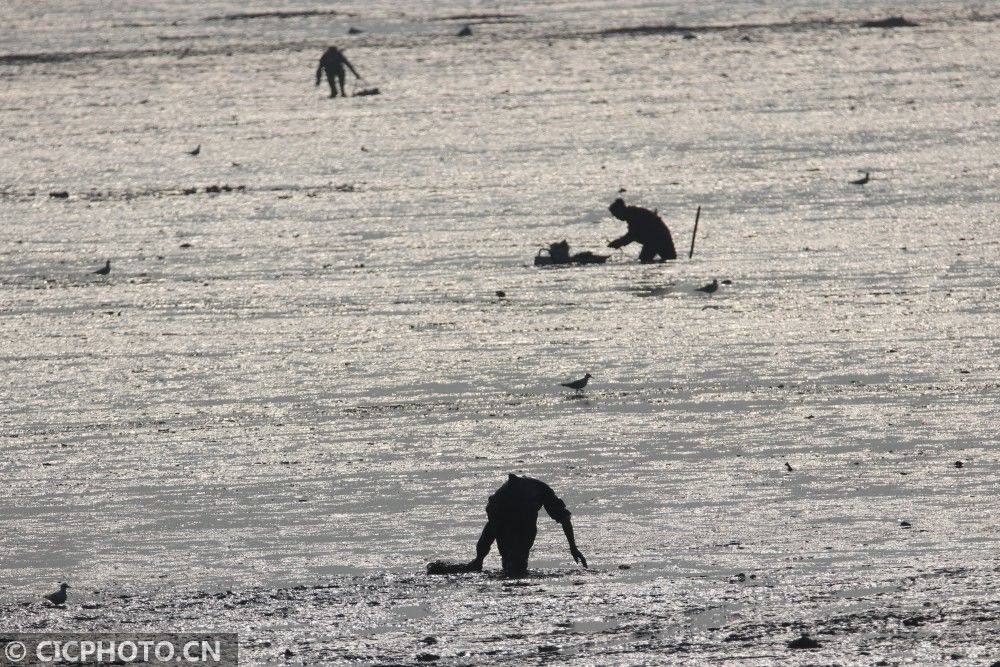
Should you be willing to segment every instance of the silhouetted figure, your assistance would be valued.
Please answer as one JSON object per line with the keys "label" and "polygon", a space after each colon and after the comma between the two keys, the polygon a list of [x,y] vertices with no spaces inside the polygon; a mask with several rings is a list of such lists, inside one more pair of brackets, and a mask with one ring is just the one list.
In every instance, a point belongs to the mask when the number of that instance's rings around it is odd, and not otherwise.
{"label": "silhouetted figure", "polygon": [[67,583],[62,583],[59,590],[44,597],[52,604],[58,606],[65,604],[67,597],[67,591],[70,587]]}
{"label": "silhouetted figure", "polygon": [[865,172],[864,177],[850,182],[850,184],[859,185],[864,185],[868,183],[870,179],[869,176],[869,172]]}
{"label": "silhouetted figure", "polygon": [[617,248],[636,242],[643,246],[639,259],[643,262],[652,262],[657,255],[663,260],[675,260],[677,256],[670,232],[660,217],[654,212],[644,208],[633,206],[627,206],[622,199],[618,198],[610,205],[609,210],[616,218],[627,223],[628,230],[625,235],[608,243],[608,247]]}
{"label": "silhouetted figure", "polygon": [[339,81],[340,95],[347,96],[344,88],[345,72],[344,65],[359,79],[361,78],[344,54],[336,46],[330,46],[320,59],[316,74],[316,86],[320,84],[323,72],[325,72],[331,91],[330,97],[333,98],[338,96],[337,83]]}
{"label": "silhouetted figure", "polygon": [[695,289],[698,291],[709,294],[713,294],[717,291],[719,287],[719,283],[717,279],[713,279],[712,283],[710,283]]}
{"label": "silhouetted figure", "polygon": [[589,380],[592,376],[587,372],[584,377],[578,380],[566,383],[561,383],[561,387],[562,386],[573,389],[579,392],[587,385]]}
{"label": "silhouetted figure", "polygon": [[517,576],[527,572],[528,558],[536,536],[538,512],[543,506],[551,518],[562,525],[574,560],[587,568],[586,559],[576,546],[570,511],[549,486],[540,480],[509,474],[508,480],[489,498],[487,509],[488,521],[478,541],[476,558],[468,564],[468,570],[479,571],[495,540],[501,557],[504,574]]}
{"label": "silhouetted figure", "polygon": [[111,270],[110,264],[110,260],[106,260],[105,266],[93,272],[93,274],[105,276],[109,274]]}

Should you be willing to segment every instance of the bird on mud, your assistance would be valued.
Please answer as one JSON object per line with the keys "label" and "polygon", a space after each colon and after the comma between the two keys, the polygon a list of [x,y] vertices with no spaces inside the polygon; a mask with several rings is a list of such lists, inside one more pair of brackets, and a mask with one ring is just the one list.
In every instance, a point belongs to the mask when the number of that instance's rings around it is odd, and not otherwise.
{"label": "bird on mud", "polygon": [[64,605],[67,599],[67,591],[70,587],[67,583],[62,583],[59,590],[50,594],[45,596],[45,599],[49,601],[52,605],[59,606]]}
{"label": "bird on mud", "polygon": [[568,388],[573,389],[578,392],[581,392],[588,383],[589,379],[592,377],[590,373],[586,373],[584,377],[578,380],[566,383],[562,383],[560,385]]}
{"label": "bird on mud", "polygon": [[865,176],[856,180],[850,181],[850,184],[857,185],[864,185],[868,183],[870,179],[869,176],[869,172],[865,172]]}
{"label": "bird on mud", "polygon": [[93,274],[105,276],[109,274],[111,270],[110,264],[110,260],[106,260],[105,266],[93,272]]}
{"label": "bird on mud", "polygon": [[201,146],[202,145],[198,144],[195,149],[188,151],[188,154],[193,156],[197,156],[200,154]]}
{"label": "bird on mud", "polygon": [[695,289],[697,291],[702,292],[707,294],[711,294],[717,291],[719,287],[719,283],[717,279],[713,279],[712,283],[703,286]]}

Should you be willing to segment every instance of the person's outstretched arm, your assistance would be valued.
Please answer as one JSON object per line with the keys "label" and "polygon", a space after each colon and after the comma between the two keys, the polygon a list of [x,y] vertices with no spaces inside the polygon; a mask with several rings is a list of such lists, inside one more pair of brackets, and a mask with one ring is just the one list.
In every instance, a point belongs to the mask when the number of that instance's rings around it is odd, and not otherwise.
{"label": "person's outstretched arm", "polygon": [[359,79],[361,78],[353,66],[347,58],[344,56],[342,56],[344,64],[348,67],[355,77]]}
{"label": "person's outstretched arm", "polygon": [[471,569],[477,571],[481,570],[484,559],[487,556],[496,537],[496,532],[492,522],[487,522],[477,543],[477,551],[476,558],[468,564]]}
{"label": "person's outstretched arm", "polygon": [[634,242],[635,239],[632,236],[631,232],[630,232],[608,243],[608,247],[616,249]]}
{"label": "person's outstretched arm", "polygon": [[570,548],[570,551],[575,561],[587,567],[586,559],[578,549],[575,542],[574,530],[571,521],[571,513],[566,507],[565,502],[556,496],[550,487],[544,484],[543,495],[543,504],[549,516],[562,525],[565,534]]}
{"label": "person's outstretched arm", "polygon": [[579,550],[575,542],[574,530],[570,518],[566,517],[561,523],[569,545],[571,554],[576,562],[587,568],[587,562],[585,557]]}

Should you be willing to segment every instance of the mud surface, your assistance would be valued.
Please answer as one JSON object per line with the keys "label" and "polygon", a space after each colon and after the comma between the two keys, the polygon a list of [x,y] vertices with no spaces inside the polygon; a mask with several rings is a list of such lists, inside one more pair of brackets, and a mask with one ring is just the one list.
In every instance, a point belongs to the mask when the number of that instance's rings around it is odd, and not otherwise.
{"label": "mud surface", "polygon": [[[276,9],[268,3],[134,3],[133,7],[15,1],[0,29],[0,449],[0,629],[236,629],[252,662],[686,664],[988,664],[997,659],[998,479],[1000,287],[998,37],[994,21],[963,3],[911,2],[904,16],[920,25],[892,31],[859,27],[900,12],[890,3],[756,3],[525,3],[499,9],[447,2],[402,14],[396,3],[339,2],[334,16],[307,5]],[[543,517],[528,580],[422,575],[429,560],[471,558],[487,498],[511,470],[545,479],[567,501],[591,571],[575,570],[558,527]],[[538,249],[565,237],[574,248],[600,250],[624,229],[605,209],[615,197],[660,210],[685,258],[696,206],[702,207],[694,259],[639,266],[634,245],[596,266],[537,269],[531,263]],[[312,85],[317,59],[329,42],[339,44],[380,95],[333,100]],[[598,34],[636,26],[769,26],[792,22],[816,28],[699,30],[695,41],[667,33]],[[518,23],[482,19],[471,38],[456,38],[448,16],[522,14]],[[64,580],[73,585],[67,609],[47,609],[37,602]],[[594,377],[580,398],[557,386],[587,372]],[[787,648],[805,632],[821,644],[816,650]],[[712,296],[695,291],[715,278],[723,284]],[[205,19],[256,13],[253,21]],[[110,276],[91,274],[111,259]]]}

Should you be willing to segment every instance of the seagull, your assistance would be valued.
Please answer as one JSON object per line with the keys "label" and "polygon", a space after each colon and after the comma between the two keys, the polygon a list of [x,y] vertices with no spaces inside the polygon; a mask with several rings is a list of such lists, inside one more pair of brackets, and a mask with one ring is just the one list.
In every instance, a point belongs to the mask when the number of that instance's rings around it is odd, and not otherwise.
{"label": "seagull", "polygon": [[561,387],[562,386],[573,389],[579,392],[587,385],[590,378],[592,377],[590,373],[586,373],[584,377],[578,380],[566,383],[561,383]]}
{"label": "seagull", "polygon": [[713,279],[712,283],[703,286],[695,289],[696,291],[705,292],[703,293],[712,294],[718,290],[719,284],[717,279]]}
{"label": "seagull", "polygon": [[52,604],[58,606],[65,604],[67,597],[67,591],[70,587],[67,583],[62,583],[59,590],[44,597]]}
{"label": "seagull", "polygon": [[859,185],[864,185],[869,182],[870,178],[869,177],[869,172],[865,172],[864,177],[850,182],[850,184]]}
{"label": "seagull", "polygon": [[111,270],[110,264],[110,260],[106,260],[105,266],[93,272],[93,274],[105,276],[109,274]]}
{"label": "seagull", "polygon": [[198,156],[200,153],[201,145],[200,147],[200,143],[196,148],[190,151],[188,151],[189,154],[193,156]]}

